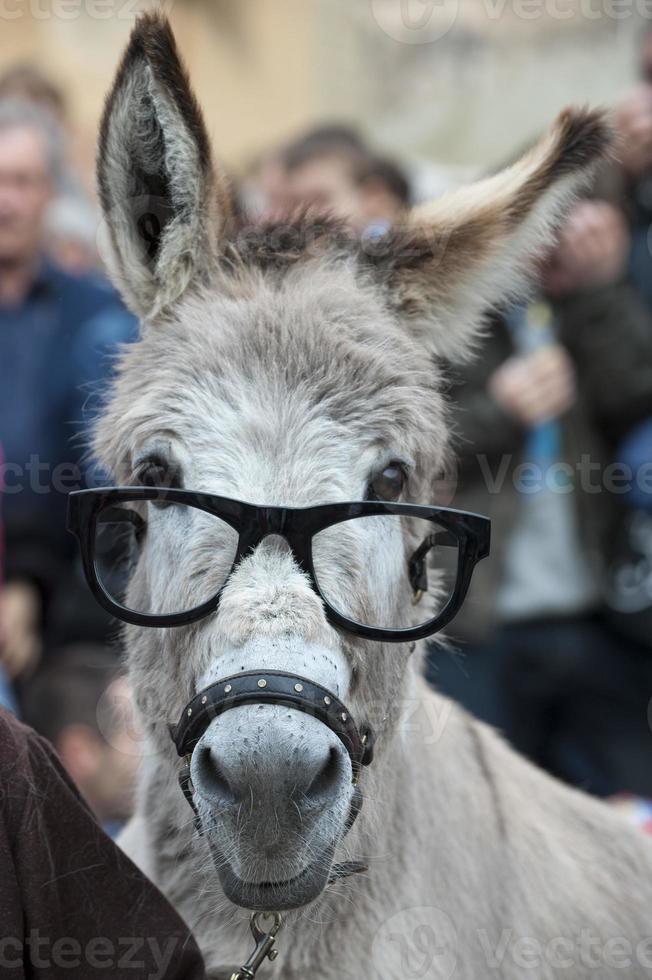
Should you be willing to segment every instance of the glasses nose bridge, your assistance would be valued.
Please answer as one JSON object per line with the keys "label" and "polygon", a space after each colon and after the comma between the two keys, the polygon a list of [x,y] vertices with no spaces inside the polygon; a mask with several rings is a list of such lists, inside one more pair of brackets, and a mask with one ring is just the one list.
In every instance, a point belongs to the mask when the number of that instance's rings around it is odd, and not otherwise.
{"label": "glasses nose bridge", "polygon": [[287,513],[287,509],[280,507],[261,507],[259,511],[259,532],[262,540],[267,537],[276,535],[286,539]]}
{"label": "glasses nose bridge", "polygon": [[256,540],[252,547],[256,547],[269,538],[280,538],[288,550],[293,556],[299,567],[305,571],[309,570],[307,566],[306,551],[307,546],[302,533],[300,533],[297,541],[297,530],[292,519],[292,510],[284,507],[260,507],[258,513]]}

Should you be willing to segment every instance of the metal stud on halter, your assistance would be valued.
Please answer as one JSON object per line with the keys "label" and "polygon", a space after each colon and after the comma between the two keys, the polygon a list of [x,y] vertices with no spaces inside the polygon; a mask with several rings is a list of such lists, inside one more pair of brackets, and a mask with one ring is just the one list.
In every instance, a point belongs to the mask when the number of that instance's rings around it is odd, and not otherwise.
{"label": "metal stud on halter", "polygon": [[266,670],[263,677],[259,671],[244,671],[227,678],[223,678],[196,694],[186,706],[177,725],[170,726],[170,733],[180,757],[184,758],[190,755],[209,723],[219,715],[240,705],[249,703],[286,705],[314,716],[330,728],[344,744],[351,758],[353,783],[357,784],[361,767],[369,765],[373,757],[373,733],[368,723],[358,728],[346,706],[331,692],[306,678],[276,670]]}

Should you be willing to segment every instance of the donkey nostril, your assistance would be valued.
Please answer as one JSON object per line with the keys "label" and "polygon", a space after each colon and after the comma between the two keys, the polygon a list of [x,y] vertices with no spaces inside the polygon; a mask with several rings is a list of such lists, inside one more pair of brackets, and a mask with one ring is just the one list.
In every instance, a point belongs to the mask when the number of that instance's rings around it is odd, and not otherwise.
{"label": "donkey nostril", "polygon": [[341,763],[340,754],[335,747],[331,747],[324,763],[320,770],[310,784],[306,792],[306,797],[311,801],[323,800],[333,795],[339,781],[341,773]]}
{"label": "donkey nostril", "polygon": [[226,806],[236,802],[236,796],[227,778],[210,748],[200,748],[196,761],[195,776],[194,780],[201,795],[215,804]]}

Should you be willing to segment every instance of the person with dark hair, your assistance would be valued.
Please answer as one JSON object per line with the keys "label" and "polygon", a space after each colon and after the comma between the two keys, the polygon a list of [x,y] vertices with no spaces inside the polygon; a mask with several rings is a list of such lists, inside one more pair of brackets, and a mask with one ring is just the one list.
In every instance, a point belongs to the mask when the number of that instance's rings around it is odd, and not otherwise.
{"label": "person with dark hair", "polygon": [[289,143],[275,148],[261,155],[253,163],[248,174],[239,186],[239,199],[246,213],[253,217],[283,217],[292,212],[297,203],[290,185],[289,167],[307,154],[366,152],[366,148],[362,136],[356,128],[347,124],[335,122],[314,127]]}
{"label": "person with dark hair", "polygon": [[349,124],[334,122],[316,126],[289,143],[260,158],[250,177],[241,188],[245,210],[255,215],[282,220],[297,209],[309,207],[320,213],[336,218],[360,234],[375,237],[381,235],[400,219],[411,204],[411,189],[407,177],[396,161],[373,151],[357,128]]}
{"label": "person with dark hair", "polygon": [[0,974],[8,980],[83,980],[110,976],[112,980],[207,980],[201,955],[189,930],[165,898],[101,829],[47,742],[0,707],[0,824]]}
{"label": "person with dark hair", "polygon": [[287,161],[293,154],[300,153],[312,148],[322,151],[327,150],[358,150],[362,152],[367,152],[367,144],[359,130],[353,125],[340,122],[333,122],[320,124],[310,129],[290,143],[281,153]]}
{"label": "person with dark hair", "polygon": [[140,737],[134,726],[130,691],[127,680],[121,673],[114,652],[102,647],[78,646],[61,652],[31,679],[23,694],[23,718],[54,746],[63,764],[107,833],[115,837],[132,812],[135,776],[140,757]]}
{"label": "person with dark hair", "polygon": [[311,131],[304,137],[287,147],[282,156],[288,180],[291,196],[298,205],[311,207],[339,218],[361,234],[373,236],[381,235],[403,216],[411,202],[411,194],[408,180],[398,164],[390,159],[375,153],[345,127],[328,127]]}

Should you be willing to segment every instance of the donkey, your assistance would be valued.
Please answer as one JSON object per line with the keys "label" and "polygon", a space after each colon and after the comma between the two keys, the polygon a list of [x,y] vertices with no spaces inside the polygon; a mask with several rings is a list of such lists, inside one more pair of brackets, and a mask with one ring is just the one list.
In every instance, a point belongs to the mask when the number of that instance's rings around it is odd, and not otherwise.
{"label": "donkey", "polygon": [[[405,225],[366,246],[330,224],[302,214],[287,227],[247,228],[212,160],[206,130],[166,20],[150,14],[137,22],[106,105],[99,139],[98,176],[111,272],[126,301],[143,322],[140,340],[124,352],[94,439],[97,455],[123,491],[88,491],[108,525],[117,511],[133,532],[124,601],[111,598],[111,574],[98,588],[98,560],[86,569],[101,600],[127,621],[124,640],[146,746],[136,816],[122,837],[125,850],[171,899],[199,940],[211,976],[222,977],[250,951],[249,909],[284,914],[276,958],[264,961],[260,976],[320,980],[517,977],[640,977],[652,974],[652,844],[607,807],[543,774],[512,751],[497,734],[425,686],[413,627],[435,622],[442,580],[413,550],[411,519],[426,509],[447,457],[444,365],[472,355],[486,310],[523,291],[568,204],[611,145],[610,129],[600,112],[567,110],[531,152],[507,171],[413,211]],[[303,539],[340,506],[367,518],[323,541],[317,576],[305,556]],[[472,534],[474,518],[441,511],[442,539]],[[207,700],[212,708],[179,758],[168,727],[180,742]],[[254,693],[229,705],[218,699],[254,676]],[[406,514],[400,534],[383,532],[390,514]],[[323,712],[305,710],[304,689],[315,691]],[[405,585],[406,557],[417,555],[417,574]],[[263,701],[266,684],[275,690],[290,680],[286,694]],[[81,536],[101,536],[96,514]],[[425,590],[433,609],[411,603]],[[375,732],[375,759],[370,762],[370,729]]]}

